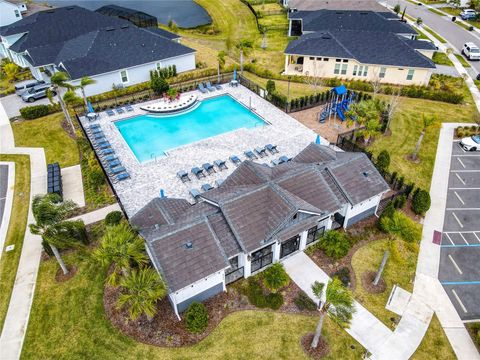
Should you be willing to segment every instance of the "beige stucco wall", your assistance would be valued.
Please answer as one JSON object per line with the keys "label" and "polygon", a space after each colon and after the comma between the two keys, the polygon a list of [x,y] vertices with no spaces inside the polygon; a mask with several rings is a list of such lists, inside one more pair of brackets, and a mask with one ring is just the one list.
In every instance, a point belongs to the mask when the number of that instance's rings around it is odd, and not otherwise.
{"label": "beige stucco wall", "polygon": [[[294,64],[291,60],[295,60],[298,56],[292,55],[287,55],[285,65],[285,74],[290,75],[299,75],[323,77],[336,77],[344,79],[350,79],[371,81],[377,78],[381,67],[386,67],[385,77],[380,80],[383,83],[406,85],[427,85],[430,79],[432,73],[432,69],[418,68],[402,68],[390,66],[383,66],[368,64],[362,64],[355,60],[351,59],[341,59],[349,61],[337,63],[335,58],[328,58],[328,61],[324,61],[323,58],[316,58],[317,60],[310,60],[310,57],[305,56],[303,66]],[[368,71],[367,76],[353,76],[354,65],[360,66],[364,66],[368,65]],[[346,74],[334,74],[335,64],[347,64],[347,70]],[[409,69],[414,69],[414,74],[412,80],[407,80],[407,74]],[[294,70],[297,66],[298,70]]]}

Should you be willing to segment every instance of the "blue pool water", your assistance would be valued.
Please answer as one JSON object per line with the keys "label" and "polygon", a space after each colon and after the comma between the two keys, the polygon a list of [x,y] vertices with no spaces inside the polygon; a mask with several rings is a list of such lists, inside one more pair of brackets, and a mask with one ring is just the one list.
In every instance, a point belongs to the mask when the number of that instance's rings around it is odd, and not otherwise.
{"label": "blue pool water", "polygon": [[175,115],[162,116],[150,115],[143,115],[126,120],[116,122],[115,124],[132,151],[140,162],[148,161],[156,157],[164,155],[166,151],[197,141],[241,128],[252,128],[265,125],[264,121],[228,95],[223,95],[218,97],[201,101],[200,105],[191,111]]}

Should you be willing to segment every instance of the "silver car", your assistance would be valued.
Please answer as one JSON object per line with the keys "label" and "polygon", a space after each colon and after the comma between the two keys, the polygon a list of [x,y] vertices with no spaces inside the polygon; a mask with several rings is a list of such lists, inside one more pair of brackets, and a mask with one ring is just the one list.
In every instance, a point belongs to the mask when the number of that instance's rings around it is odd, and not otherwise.
{"label": "silver car", "polygon": [[[25,102],[33,102],[37,100],[42,98],[47,97],[47,90],[49,90],[51,86],[51,84],[41,84],[43,85],[38,85],[33,87],[26,91],[21,95],[22,100]],[[56,94],[53,90],[52,92],[51,90],[52,96],[55,96]]]}
{"label": "silver car", "polygon": [[36,86],[41,85],[46,83],[42,80],[38,80],[34,79],[35,80],[26,80],[15,84],[15,93],[19,96],[20,96],[26,91]]}

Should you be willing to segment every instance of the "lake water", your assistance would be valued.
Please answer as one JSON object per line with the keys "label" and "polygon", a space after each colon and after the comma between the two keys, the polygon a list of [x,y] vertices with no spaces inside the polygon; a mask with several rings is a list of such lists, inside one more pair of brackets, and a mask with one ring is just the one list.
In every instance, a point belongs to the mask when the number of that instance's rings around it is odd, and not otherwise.
{"label": "lake water", "polygon": [[123,0],[110,1],[100,0],[35,0],[35,2],[42,3],[46,2],[51,5],[56,7],[76,5],[92,10],[95,10],[106,5],[113,4],[145,12],[156,17],[160,23],[167,24],[170,19],[174,20],[180,27],[189,28],[211,23],[211,19],[207,12],[199,5],[192,0],[153,0],[149,1]]}

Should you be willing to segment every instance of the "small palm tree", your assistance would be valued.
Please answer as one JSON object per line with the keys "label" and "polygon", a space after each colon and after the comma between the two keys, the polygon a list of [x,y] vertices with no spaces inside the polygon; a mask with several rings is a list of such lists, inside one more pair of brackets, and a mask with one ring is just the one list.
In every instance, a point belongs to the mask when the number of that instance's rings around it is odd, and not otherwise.
{"label": "small palm tree", "polygon": [[413,161],[417,160],[418,154],[420,150],[421,145],[427,129],[435,122],[435,117],[428,117],[424,115],[422,117],[422,123],[423,125],[421,133],[418,140],[417,141],[414,152],[413,152],[411,157]]}
{"label": "small palm tree", "polygon": [[80,85],[77,87],[80,88],[84,102],[86,108],[88,108],[88,103],[87,98],[85,94],[85,87],[92,84],[96,83],[96,81],[87,76],[83,77],[82,77],[80,81]]}
{"label": "small palm tree", "polygon": [[109,267],[113,265],[113,270],[107,280],[108,284],[115,286],[119,285],[120,275],[127,275],[133,266],[141,266],[148,263],[148,259],[146,255],[143,241],[132,229],[128,223],[124,221],[117,225],[107,227],[106,231],[101,240],[100,246],[94,251],[93,255],[94,259],[101,263],[104,267]]}
{"label": "small palm tree", "polygon": [[312,285],[312,290],[315,296],[319,299],[319,303],[318,307],[320,312],[320,318],[316,328],[315,334],[311,344],[311,348],[317,348],[321,335],[325,315],[327,314],[343,327],[348,327],[351,321],[353,313],[355,312],[353,296],[349,289],[343,286],[342,282],[337,278],[333,278],[327,285],[325,293],[325,300],[322,304],[322,295],[326,284],[315,281]]}
{"label": "small palm tree", "polygon": [[77,95],[74,90],[68,90],[63,96],[63,100],[68,110],[68,108],[72,108],[75,106],[77,106],[83,102],[81,98],[78,96]]}
{"label": "small palm tree", "polygon": [[162,280],[157,272],[152,267],[145,267],[147,268],[134,269],[126,276],[121,279],[119,283],[122,289],[122,293],[119,298],[117,304],[120,308],[127,307],[131,318],[133,320],[137,319],[140,315],[145,314],[150,321],[153,318],[157,311],[156,306],[157,301],[163,298],[167,294],[167,290],[165,284]]}
{"label": "small palm tree", "polygon": [[48,195],[34,197],[32,204],[32,210],[36,224],[29,224],[31,234],[40,235],[45,242],[49,245],[61,268],[64,274],[68,274],[68,270],[65,265],[59,253],[58,248],[62,249],[77,246],[80,241],[86,242],[86,236],[85,227],[82,221],[69,221],[65,220],[69,213],[78,207],[74,202],[70,201],[61,202],[60,196],[56,194],[46,194]]}
{"label": "small palm tree", "polygon": [[[378,132],[380,125],[380,119],[381,103],[375,99],[359,101],[358,103],[354,103],[346,113],[350,118],[347,123],[349,127],[353,125],[355,130],[355,124],[365,127],[361,132],[364,136],[366,142],[374,135]],[[356,131],[354,131],[352,141],[356,143]]]}
{"label": "small palm tree", "polygon": [[61,88],[65,88],[71,91],[74,87],[66,82],[70,79],[65,72],[60,71],[53,74],[50,80],[53,88],[55,92],[58,96],[59,102],[65,117],[72,129],[72,133],[75,134],[75,130],[73,122],[68,111],[67,107],[62,98],[60,91]]}

